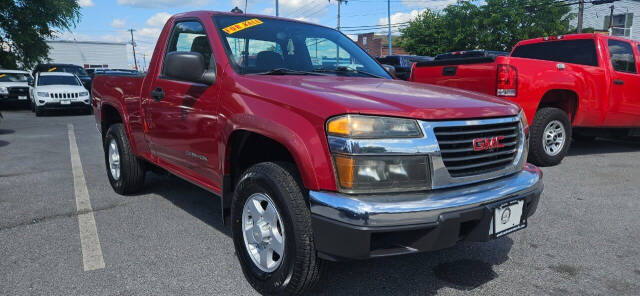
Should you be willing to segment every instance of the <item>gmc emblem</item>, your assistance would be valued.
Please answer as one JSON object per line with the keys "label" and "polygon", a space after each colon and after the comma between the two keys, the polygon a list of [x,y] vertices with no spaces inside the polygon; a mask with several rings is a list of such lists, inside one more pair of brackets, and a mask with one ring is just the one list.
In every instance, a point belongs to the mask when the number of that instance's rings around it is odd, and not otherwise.
{"label": "gmc emblem", "polygon": [[497,136],[495,137],[474,139],[473,142],[473,147],[474,151],[483,151],[488,150],[505,147],[501,142],[505,137],[503,136]]}

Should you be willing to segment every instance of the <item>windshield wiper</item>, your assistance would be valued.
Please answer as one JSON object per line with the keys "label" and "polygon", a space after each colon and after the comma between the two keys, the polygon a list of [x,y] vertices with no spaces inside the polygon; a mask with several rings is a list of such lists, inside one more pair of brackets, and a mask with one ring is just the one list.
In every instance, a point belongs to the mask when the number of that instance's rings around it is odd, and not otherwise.
{"label": "windshield wiper", "polygon": [[356,69],[343,66],[338,66],[340,67],[332,68],[320,68],[313,70],[314,72],[325,73],[329,72],[330,73],[355,73],[377,78],[386,78],[381,76],[374,74],[361,70]]}
{"label": "windshield wiper", "polygon": [[323,76],[327,76],[324,74],[314,72],[302,71],[284,68],[277,68],[265,72],[255,73],[253,74],[260,75],[308,75]]}

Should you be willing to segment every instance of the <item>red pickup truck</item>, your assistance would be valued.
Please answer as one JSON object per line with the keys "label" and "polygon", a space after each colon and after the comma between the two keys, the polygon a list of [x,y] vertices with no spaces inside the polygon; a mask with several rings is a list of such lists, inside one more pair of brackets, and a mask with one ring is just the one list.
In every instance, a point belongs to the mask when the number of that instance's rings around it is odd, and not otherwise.
{"label": "red pickup truck", "polygon": [[396,80],[377,62],[342,33],[332,29],[302,22],[264,16],[200,11],[172,16],[161,33],[146,76],[97,74],[91,87],[98,130],[102,133],[108,179],[116,193],[130,194],[143,188],[146,171],[165,170],[207,190],[220,198],[223,222],[231,224],[236,253],[248,281],[259,292],[269,294],[300,294],[316,283],[325,260],[362,259],[434,250],[452,246],[461,241],[486,241],[527,227],[527,219],[535,212],[543,186],[541,170],[527,163],[528,124],[518,105],[487,95]]}
{"label": "red pickup truck", "polygon": [[454,87],[499,96],[519,104],[523,108],[531,126],[531,141],[529,161],[540,166],[548,166],[560,163],[568,151],[572,136],[578,139],[591,139],[599,135],[629,136],[638,135],[640,130],[640,66],[640,43],[625,39],[597,34],[573,34],[564,36],[538,38],[519,42],[509,56],[485,56],[457,59],[447,59],[414,64],[409,81]]}

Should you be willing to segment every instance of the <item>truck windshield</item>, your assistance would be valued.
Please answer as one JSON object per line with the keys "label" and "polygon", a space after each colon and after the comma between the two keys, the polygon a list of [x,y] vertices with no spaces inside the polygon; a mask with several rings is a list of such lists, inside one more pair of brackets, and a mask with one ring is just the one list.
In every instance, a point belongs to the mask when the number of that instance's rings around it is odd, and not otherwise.
{"label": "truck windshield", "polygon": [[73,76],[52,76],[46,75],[48,76],[40,76],[38,80],[38,86],[55,85],[80,85],[80,82]]}
{"label": "truck windshield", "polygon": [[88,76],[88,74],[85,69],[79,66],[48,66],[44,68],[46,69],[42,69],[42,72],[61,72],[70,73],[74,74],[78,76]]}
{"label": "truck windshield", "polygon": [[28,76],[27,74],[17,73],[0,73],[0,82],[27,82]]}
{"label": "truck windshield", "polygon": [[346,36],[337,31],[319,26],[290,21],[242,16],[214,16],[214,21],[218,29],[231,64],[238,73],[245,74],[301,75],[314,74],[369,77],[391,78],[389,74],[372,58]]}

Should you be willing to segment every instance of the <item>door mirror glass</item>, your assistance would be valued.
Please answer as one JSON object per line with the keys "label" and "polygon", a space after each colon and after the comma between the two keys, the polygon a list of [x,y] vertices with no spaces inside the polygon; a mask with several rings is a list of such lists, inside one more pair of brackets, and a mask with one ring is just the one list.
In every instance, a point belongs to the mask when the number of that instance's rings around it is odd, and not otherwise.
{"label": "door mirror glass", "polygon": [[208,84],[212,84],[216,81],[216,76],[214,71],[205,70],[205,60],[202,54],[197,52],[184,52],[178,51],[167,54],[164,65],[164,71],[166,76],[171,79]]}
{"label": "door mirror glass", "polygon": [[32,87],[34,86],[34,79],[30,77],[28,77],[27,80],[27,84]]}

